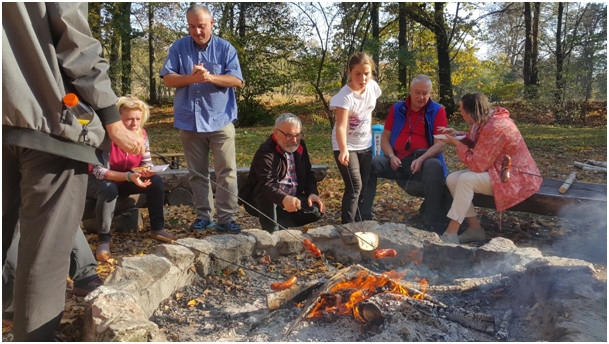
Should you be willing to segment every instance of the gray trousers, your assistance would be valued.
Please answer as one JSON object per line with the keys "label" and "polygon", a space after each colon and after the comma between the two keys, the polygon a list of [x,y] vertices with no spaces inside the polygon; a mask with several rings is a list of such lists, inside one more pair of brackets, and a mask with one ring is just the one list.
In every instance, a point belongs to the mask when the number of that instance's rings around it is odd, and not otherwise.
{"label": "gray trousers", "polygon": [[16,275],[14,289],[14,325],[13,332],[15,341],[52,341],[56,327],[59,323],[65,306],[66,277],[69,271],[69,260],[76,232],[79,227],[84,208],[87,179],[87,164],[58,156],[34,150],[3,144],[2,152],[3,222],[3,266],[15,230],[19,222],[21,235],[18,246]]}
{"label": "gray trousers", "polygon": [[[92,252],[88,242],[82,230],[79,228],[76,233],[70,258],[69,276],[75,282],[80,281],[92,276],[97,276],[96,270],[97,266],[97,262]],[[2,309],[4,313],[14,313],[13,302],[13,298],[14,284],[17,264],[18,248],[18,243],[20,239],[20,231],[17,230],[7,253],[7,258],[4,264],[2,274]]]}
{"label": "gray trousers", "polygon": [[218,223],[224,224],[234,219],[238,213],[238,207],[237,196],[238,192],[235,150],[235,131],[234,124],[230,123],[221,129],[213,132],[195,132],[180,130],[180,137],[182,142],[184,153],[190,168],[206,177],[204,178],[192,172],[189,173],[189,181],[192,189],[194,204],[197,211],[197,219],[213,220],[214,207],[213,202],[213,195],[209,178],[209,171],[210,165],[209,156],[210,150],[213,155],[216,181],[222,188],[216,187],[216,203]]}

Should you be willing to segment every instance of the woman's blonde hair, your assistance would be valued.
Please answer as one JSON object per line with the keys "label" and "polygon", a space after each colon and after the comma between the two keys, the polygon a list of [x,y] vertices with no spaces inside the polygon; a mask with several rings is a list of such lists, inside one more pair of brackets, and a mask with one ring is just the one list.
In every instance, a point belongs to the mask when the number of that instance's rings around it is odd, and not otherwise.
{"label": "woman's blonde hair", "polygon": [[375,64],[373,60],[367,53],[363,52],[358,52],[354,54],[353,54],[350,59],[348,65],[348,70],[351,71],[355,66],[359,64],[363,64],[363,65],[367,64],[371,66],[371,70],[374,75],[375,65]]}
{"label": "woman's blonde hair", "polygon": [[143,128],[147,121],[149,117],[149,108],[147,104],[134,96],[128,95],[126,96],[119,97],[118,101],[116,105],[120,113],[124,109],[129,109],[134,110],[132,109],[140,110],[142,113],[140,124],[140,128],[137,133],[141,133],[141,128]]}
{"label": "woman's blonde hair", "polygon": [[492,110],[492,106],[488,100],[488,98],[482,93],[469,93],[464,95],[461,99],[463,110],[467,112],[471,117],[474,122],[480,125],[484,124],[488,119],[489,114]]}

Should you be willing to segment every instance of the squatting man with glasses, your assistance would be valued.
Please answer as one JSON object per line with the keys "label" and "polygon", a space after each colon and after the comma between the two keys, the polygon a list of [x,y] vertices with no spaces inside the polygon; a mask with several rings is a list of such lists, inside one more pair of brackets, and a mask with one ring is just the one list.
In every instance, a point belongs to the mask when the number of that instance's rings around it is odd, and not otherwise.
{"label": "squatting man with glasses", "polygon": [[305,143],[302,139],[302,123],[295,114],[281,114],[276,120],[273,132],[265,142],[261,144],[252,161],[247,181],[239,191],[240,202],[250,215],[259,217],[262,229],[271,233],[279,229],[302,226],[320,219],[325,210],[324,203],[318,195],[317,182],[314,175]]}

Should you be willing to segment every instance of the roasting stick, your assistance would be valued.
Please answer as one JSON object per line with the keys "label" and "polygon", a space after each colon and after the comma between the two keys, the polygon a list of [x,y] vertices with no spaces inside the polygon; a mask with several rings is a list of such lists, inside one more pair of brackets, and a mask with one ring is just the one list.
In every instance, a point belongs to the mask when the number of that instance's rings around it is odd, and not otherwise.
{"label": "roasting stick", "polygon": [[[276,221],[265,214],[251,204],[232,192],[210,178],[205,176],[197,171],[194,170],[187,166],[186,169],[204,179],[212,183],[217,187],[219,187],[225,191],[238,198],[240,201],[254,209],[259,213],[279,226],[282,230],[286,230],[287,228],[283,226]],[[364,242],[368,245],[376,248],[376,246],[368,242],[359,236],[358,236],[353,232],[342,225],[338,225],[342,228],[345,229],[353,234]],[[288,233],[299,240],[302,239],[287,231],[285,232]],[[161,156],[160,154],[151,151],[151,153]],[[359,244],[359,239],[358,242]]]}

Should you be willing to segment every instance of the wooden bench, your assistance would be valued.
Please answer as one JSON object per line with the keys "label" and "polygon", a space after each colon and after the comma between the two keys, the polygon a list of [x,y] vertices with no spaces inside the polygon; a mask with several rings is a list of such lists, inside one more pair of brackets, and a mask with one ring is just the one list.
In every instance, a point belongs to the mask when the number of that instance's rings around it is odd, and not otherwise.
{"label": "wooden bench", "polygon": [[[564,195],[559,193],[558,189],[563,183],[563,181],[548,178],[544,178],[539,191],[522,202],[508,209],[512,211],[519,211],[551,216],[562,216],[570,212],[569,209],[581,209],[581,207],[593,207],[593,209],[602,209],[606,211],[607,207],[607,184],[601,184],[578,182],[574,182]],[[474,206],[496,209],[493,196],[479,194],[475,194],[473,200]],[[423,197],[423,186],[421,182],[411,180],[408,184],[406,192],[412,196]],[[397,184],[404,189],[406,183],[401,181]]]}
{"label": "wooden bench", "polygon": [[185,161],[184,153],[158,153],[152,152],[151,155],[153,159],[161,160],[164,164],[168,164],[170,165],[170,169],[179,169],[182,167],[181,162],[181,160]]}

